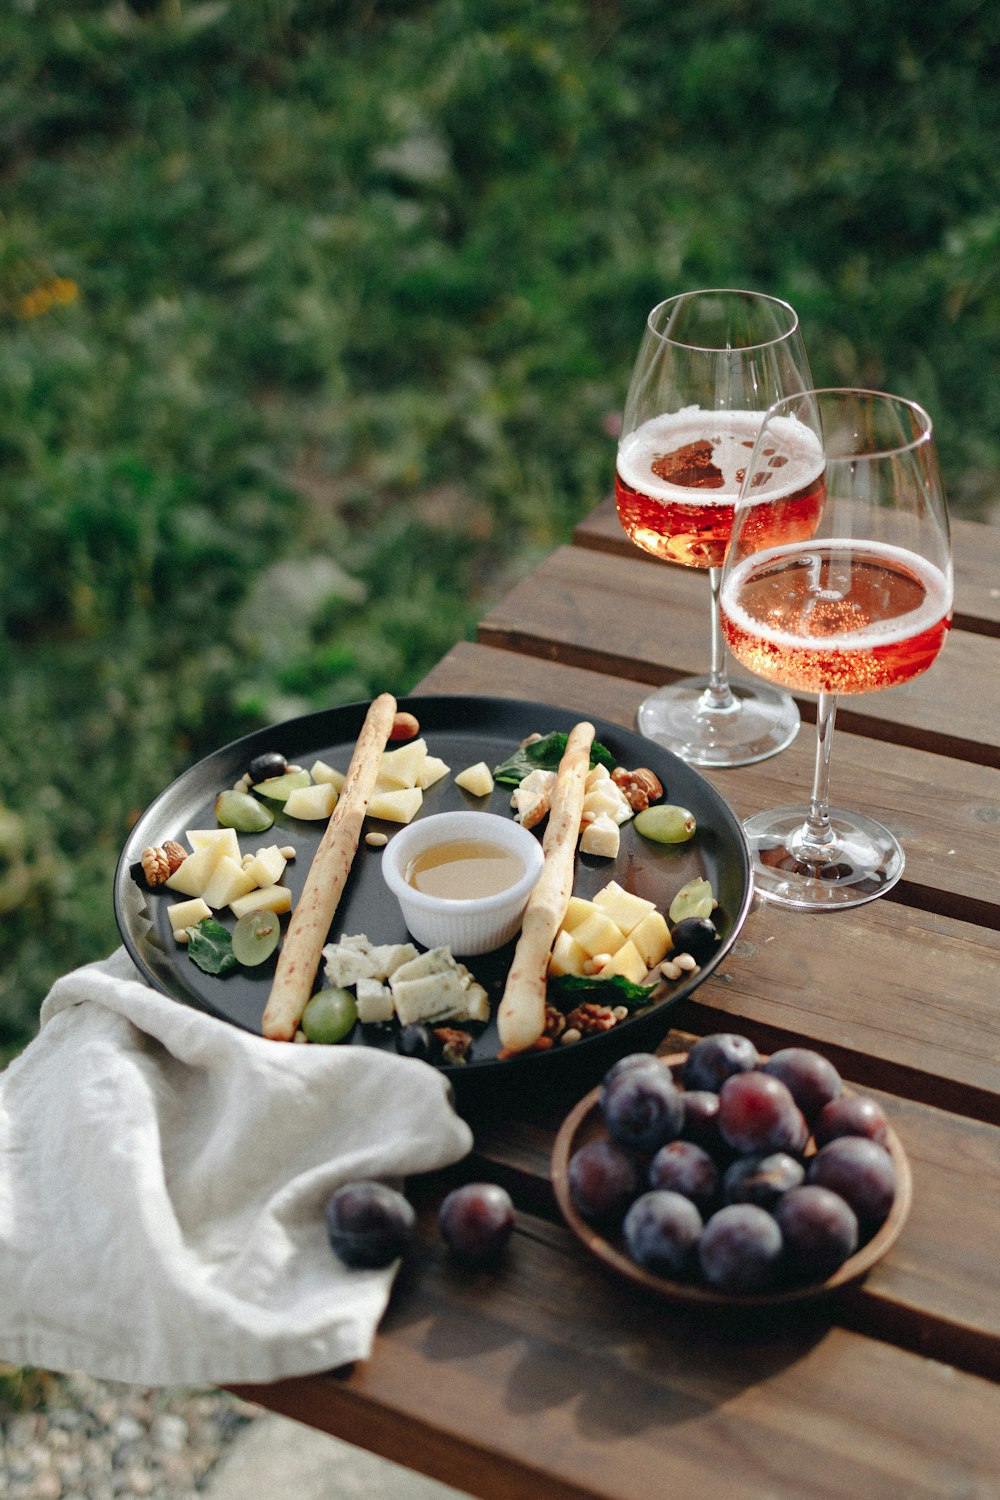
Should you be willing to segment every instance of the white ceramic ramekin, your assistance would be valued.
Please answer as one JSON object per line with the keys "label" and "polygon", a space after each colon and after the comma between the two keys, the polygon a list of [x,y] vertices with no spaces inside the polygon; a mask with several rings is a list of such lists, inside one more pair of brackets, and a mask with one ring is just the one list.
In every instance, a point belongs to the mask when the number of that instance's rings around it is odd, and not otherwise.
{"label": "white ceramic ramekin", "polygon": [[[382,871],[387,884],[399,902],[407,928],[415,940],[426,947],[448,946],[454,955],[477,955],[499,948],[517,933],[529,895],[543,867],[543,852],[538,838],[512,819],[487,812],[457,811],[432,815],[409,824],[391,836],[382,853]],[[454,840],[482,840],[497,844],[516,854],[524,864],[524,876],[508,889],[486,897],[464,900],[440,898],[417,890],[404,879],[410,862],[429,847]]]}

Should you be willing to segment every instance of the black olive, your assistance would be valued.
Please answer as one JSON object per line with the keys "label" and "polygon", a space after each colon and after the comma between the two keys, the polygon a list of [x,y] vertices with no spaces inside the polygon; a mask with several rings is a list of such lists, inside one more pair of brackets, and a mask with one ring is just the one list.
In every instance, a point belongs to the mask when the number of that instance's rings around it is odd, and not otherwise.
{"label": "black olive", "polygon": [[268,778],[285,774],[288,768],[288,762],[282,754],[273,751],[263,753],[256,756],[251,760],[247,768],[247,773],[252,784],[256,784]]}
{"label": "black olive", "polygon": [[437,1051],[437,1042],[430,1028],[423,1024],[416,1023],[402,1026],[396,1037],[396,1051],[402,1055],[425,1061],[433,1060]]}
{"label": "black olive", "polygon": [[711,956],[720,941],[720,936],[713,922],[708,918],[689,917],[681,920],[671,930],[671,937],[673,944],[673,954],[689,953],[699,965],[704,964]]}

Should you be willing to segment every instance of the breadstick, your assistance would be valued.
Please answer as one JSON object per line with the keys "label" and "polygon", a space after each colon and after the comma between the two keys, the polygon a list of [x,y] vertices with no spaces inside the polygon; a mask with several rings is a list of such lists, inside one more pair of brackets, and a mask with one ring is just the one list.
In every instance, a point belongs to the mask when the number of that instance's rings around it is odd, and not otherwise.
{"label": "breadstick", "polygon": [[336,807],[320,841],[278,957],[277,968],[263,1016],[262,1031],[265,1038],[292,1040],[312,990],[324,945],[357,850],[366,810],[377,778],[380,760],[393,725],[397,702],[390,694],[383,694],[373,701],[363,723]]}
{"label": "breadstick", "polygon": [[553,792],[551,810],[543,842],[544,868],[529,898],[521,930],[497,1014],[498,1029],[502,1050],[506,1053],[520,1052],[533,1046],[544,1032],[546,976],[551,948],[566,912],[573,886],[576,848],[580,830],[586,781],[595,729],[590,723],[581,722],[570,731]]}

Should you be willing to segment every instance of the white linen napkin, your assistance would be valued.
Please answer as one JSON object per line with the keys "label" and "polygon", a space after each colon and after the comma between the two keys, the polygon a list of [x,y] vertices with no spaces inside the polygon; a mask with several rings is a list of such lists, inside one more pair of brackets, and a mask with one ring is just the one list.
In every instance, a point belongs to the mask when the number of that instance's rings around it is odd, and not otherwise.
{"label": "white linen napkin", "polygon": [[452,1110],[446,1079],[426,1064],[369,1048],[274,1043],[164,997],[144,984],[122,948],[108,958],[57,980],[42,1008],[40,1033],[0,1077],[0,1359],[143,1385],[262,1383],[367,1357],[397,1269],[359,1270],[345,1267],[328,1246],[323,1210],[328,1195],[345,1181],[368,1177],[391,1181],[450,1164],[471,1149],[471,1130]]}

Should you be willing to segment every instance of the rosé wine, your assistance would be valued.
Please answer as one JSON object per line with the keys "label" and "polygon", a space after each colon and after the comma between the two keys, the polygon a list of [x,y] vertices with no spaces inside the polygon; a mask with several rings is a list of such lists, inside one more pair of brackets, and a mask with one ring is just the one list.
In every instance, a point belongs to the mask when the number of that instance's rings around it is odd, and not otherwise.
{"label": "ros\u00e9 wine", "polygon": [[841,694],[865,692],[898,685],[926,670],[938,655],[950,624],[952,600],[945,574],[926,560],[900,547],[834,539],[772,548],[749,555],[725,580],[721,600],[723,631],[732,654],[755,673],[795,690]]}
{"label": "ros\u00e9 wine", "polygon": [[[615,482],[616,505],[620,522],[632,541],[644,550],[660,558],[696,568],[721,567],[733,524],[734,508],[762,418],[759,412],[706,410],[690,407],[646,422],[620,444]],[[761,472],[760,543],[764,547],[772,537],[803,539],[811,536],[823,501],[822,464],[815,453],[791,458],[778,450],[765,455],[772,473]]]}

